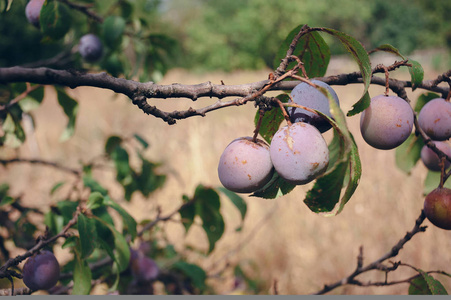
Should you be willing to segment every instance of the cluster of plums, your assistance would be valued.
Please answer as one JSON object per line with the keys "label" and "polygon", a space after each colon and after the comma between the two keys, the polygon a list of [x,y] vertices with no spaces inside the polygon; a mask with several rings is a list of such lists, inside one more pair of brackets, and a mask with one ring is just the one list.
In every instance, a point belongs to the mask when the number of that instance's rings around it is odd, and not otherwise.
{"label": "cluster of plums", "polygon": [[[218,167],[218,175],[223,186],[232,191],[239,193],[252,193],[264,187],[271,179],[275,170],[283,178],[288,182],[299,185],[308,183],[324,173],[328,167],[329,153],[327,145],[321,134],[331,128],[330,123],[318,115],[300,108],[288,107],[287,111],[293,124],[280,128],[273,137],[270,145],[259,139],[255,141],[249,137],[243,137],[236,139],[229,144],[221,155]],[[375,148],[385,150],[393,149],[405,142],[412,132],[414,121],[414,112],[410,105],[403,99],[396,96],[379,95],[372,98],[369,107],[361,113],[360,128],[362,136],[366,143]],[[451,157],[451,147],[446,140],[451,139],[451,103],[442,98],[437,98],[431,100],[424,105],[418,116],[418,123],[422,130],[430,137],[437,148]],[[427,195],[424,204],[425,216],[435,225],[442,228],[451,230],[451,189],[439,188]],[[301,83],[292,90],[291,97],[295,103],[317,110],[331,117],[328,98],[316,88],[306,83]],[[421,151],[421,160],[426,167],[433,171],[441,171],[439,156],[431,149],[425,145]],[[322,81],[312,80],[313,83],[328,90],[338,105],[338,97],[332,88]],[[450,162],[446,161],[445,166],[446,170],[451,166]]]}
{"label": "cluster of plums", "polygon": [[[414,114],[410,106],[402,99],[398,97],[380,95],[373,98],[369,107],[362,113],[360,126],[363,138],[370,145],[379,149],[392,149],[400,145],[410,136],[413,125]],[[451,138],[451,103],[442,98],[435,98],[426,103],[419,112],[418,119],[418,123],[420,127],[432,141],[436,147],[451,158],[451,147],[447,140]],[[424,204],[424,209],[425,215],[430,222],[441,229],[451,230],[451,190],[446,188],[439,187],[428,194],[425,199]],[[438,155],[428,146],[424,145],[420,154],[421,160],[426,168],[432,171],[441,171],[441,161]],[[445,162],[445,169],[449,168],[451,164],[447,159]]]}
{"label": "cluster of plums", "polygon": [[[264,187],[272,179],[274,170],[287,182],[298,185],[307,184],[325,172],[329,162],[329,152],[327,144],[321,134],[331,128],[328,122],[314,113],[298,108],[288,107],[288,113],[293,124],[282,127],[274,135],[270,145],[259,139],[255,141],[250,137],[243,137],[236,139],[229,144],[221,155],[218,167],[219,179],[225,188],[238,193],[252,193]],[[306,83],[301,83],[294,88],[291,94],[293,101],[298,104],[318,110],[331,117],[328,98],[317,89]],[[327,84],[313,79],[312,82],[328,89],[338,104],[339,100],[335,92]]]}
{"label": "cluster of plums", "polygon": [[[451,103],[442,98],[437,98],[431,100],[424,105],[418,116],[418,122],[422,130],[432,139],[435,146],[449,157],[451,157],[451,147],[446,140],[451,139]],[[424,213],[428,220],[437,227],[447,230],[451,230],[451,189],[440,187],[435,189],[426,196],[424,203]],[[440,171],[441,169],[439,156],[432,150],[428,147],[424,146],[421,151],[421,158],[425,166],[432,171]],[[445,169],[449,168],[451,164],[447,159],[445,162]]]}
{"label": "cluster of plums", "polygon": [[[102,57],[103,53],[103,45],[99,37],[94,34],[89,33],[81,37],[78,46],[78,51],[85,60],[89,62],[96,62]],[[30,0],[27,4],[25,10],[25,14],[29,22],[36,27],[40,29],[40,12],[45,0]]]}
{"label": "cluster of plums", "polygon": [[34,291],[39,290],[47,290],[55,286],[58,281],[60,277],[60,267],[58,262],[56,258],[52,252],[46,250],[42,250],[27,259],[26,263],[24,264],[22,272],[24,284],[29,288]]}

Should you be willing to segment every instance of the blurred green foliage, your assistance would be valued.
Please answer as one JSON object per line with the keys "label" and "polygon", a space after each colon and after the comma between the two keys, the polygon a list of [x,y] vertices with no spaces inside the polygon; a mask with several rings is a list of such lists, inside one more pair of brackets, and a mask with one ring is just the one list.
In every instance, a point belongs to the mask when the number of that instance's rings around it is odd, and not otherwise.
{"label": "blurred green foliage", "polygon": [[[448,20],[448,15],[451,10],[451,0],[426,1],[420,0],[378,0],[366,1],[342,0],[338,1],[326,0],[243,0],[239,1],[221,0],[102,0],[98,1],[86,0],[72,1],[94,5],[93,10],[106,21],[102,25],[74,9],[71,10],[71,31],[62,39],[57,40],[43,39],[43,34],[26,21],[24,8],[28,0],[14,0],[9,12],[0,14],[0,32],[2,39],[0,46],[0,66],[22,65],[53,58],[64,50],[69,53],[76,46],[81,35],[90,32],[100,35],[108,47],[103,61],[99,62],[99,67],[106,70],[114,76],[137,77],[141,80],[159,80],[169,68],[176,66],[185,68],[205,70],[224,70],[272,68],[274,59],[281,43],[292,29],[301,24],[307,24],[312,27],[326,27],[345,32],[360,41],[368,51],[382,44],[391,44],[408,56],[413,50],[432,48],[451,48],[451,24]],[[105,33],[113,15],[116,21],[127,20],[127,29],[122,39],[114,45],[108,43],[110,36]],[[45,64],[52,67],[77,68],[85,66],[76,55]],[[345,49],[331,37],[323,36],[331,49],[332,55],[344,53]],[[1,2],[0,7],[3,11],[6,2]]]}
{"label": "blurred green foliage", "polygon": [[[178,37],[184,47],[187,57],[184,61],[186,67],[192,68],[232,70],[237,69],[255,69],[267,66],[272,68],[272,63],[279,46],[288,33],[299,24],[307,24],[312,27],[328,27],[347,33],[363,43],[366,49],[370,50],[382,44],[392,44],[402,53],[409,54],[414,50],[435,47],[451,47],[451,25],[446,14],[451,10],[451,1],[441,0],[437,1],[403,0],[396,1],[384,0],[361,1],[347,0],[334,1],[330,0],[295,0],[289,1],[267,0],[244,0],[240,1],[218,0],[196,0],[192,1],[174,0],[167,0],[166,16],[177,29]],[[344,48],[329,37],[324,37],[329,44],[332,54],[340,54],[345,52]]]}

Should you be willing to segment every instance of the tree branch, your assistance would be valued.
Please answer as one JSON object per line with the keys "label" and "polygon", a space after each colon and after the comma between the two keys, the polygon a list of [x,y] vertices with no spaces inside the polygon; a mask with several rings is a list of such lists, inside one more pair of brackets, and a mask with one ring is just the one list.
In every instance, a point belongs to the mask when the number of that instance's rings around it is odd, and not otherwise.
{"label": "tree branch", "polygon": [[90,9],[92,5],[83,5],[74,3],[67,0],[57,0],[59,1],[63,3],[64,3],[71,8],[79,11],[95,21],[99,23],[103,23],[104,19],[102,17],[91,11],[90,10]]}
{"label": "tree branch", "polygon": [[4,265],[0,267],[0,278],[10,277],[12,272],[12,275],[18,278],[22,278],[22,275],[18,274],[11,270],[8,270],[9,268],[17,266],[22,261],[38,252],[45,246],[56,241],[58,238],[66,236],[67,232],[73,225],[77,223],[79,212],[78,210],[72,218],[61,231],[61,232],[50,238],[40,236],[35,246],[28,250],[23,255],[19,255],[14,258],[9,259]]}
{"label": "tree branch", "polygon": [[[0,68],[0,83],[26,82],[50,85],[60,85],[72,88],[87,86],[107,89],[126,96],[145,113],[162,119],[169,124],[175,124],[176,120],[196,116],[204,116],[207,112],[231,106],[242,105],[249,101],[254,101],[268,91],[281,90],[291,90],[301,81],[280,81],[289,76],[282,76],[275,81],[267,80],[237,85],[226,85],[207,82],[194,85],[175,84],[167,85],[159,85],[152,82],[141,83],[136,81],[113,77],[104,72],[95,74],[87,73],[71,70],[57,70],[43,67],[37,68],[9,67],[11,68]],[[218,102],[199,109],[190,108],[184,111],[166,112],[148,104],[147,99],[152,98],[187,98],[195,101],[200,97],[218,98]],[[360,71],[351,73],[316,78],[330,85],[345,85],[363,82]],[[425,81],[417,87],[423,89],[447,95],[450,88],[438,87],[435,81]],[[393,79],[389,79],[389,87],[396,93],[404,88],[413,86],[411,82]],[[386,82],[384,78],[373,76],[371,80],[372,84],[385,86]],[[221,98],[234,96],[241,97],[230,101],[220,101]]]}
{"label": "tree branch", "polygon": [[4,165],[5,166],[12,163],[24,163],[37,164],[41,165],[55,168],[65,172],[71,173],[75,175],[76,176],[81,176],[81,171],[64,166],[54,162],[37,159],[12,158],[14,159],[0,159],[0,165]]}
{"label": "tree branch", "polygon": [[418,217],[412,230],[406,233],[404,237],[397,242],[392,248],[391,250],[378,259],[367,265],[368,266],[363,267],[363,259],[362,250],[360,250],[357,267],[355,271],[348,276],[332,284],[326,285],[320,290],[313,294],[324,294],[331,291],[336,288],[343,285],[350,284],[357,284],[358,286],[359,281],[355,280],[355,277],[365,272],[372,270],[376,270],[380,269],[383,262],[390,258],[395,257],[407,242],[416,234],[420,232],[424,232],[426,230],[426,226],[421,226],[426,217],[423,210],[422,210],[419,217]]}

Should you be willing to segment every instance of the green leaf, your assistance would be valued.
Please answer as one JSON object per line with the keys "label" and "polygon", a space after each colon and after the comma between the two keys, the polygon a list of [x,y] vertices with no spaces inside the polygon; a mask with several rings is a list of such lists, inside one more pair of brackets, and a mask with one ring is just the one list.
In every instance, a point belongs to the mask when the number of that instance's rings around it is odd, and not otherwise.
{"label": "green leaf", "polygon": [[55,184],[52,188],[50,192],[50,195],[52,195],[60,188],[66,183],[64,182],[59,182]]}
{"label": "green leaf", "polygon": [[115,164],[116,170],[116,180],[120,183],[125,185],[126,181],[131,174],[131,168],[129,164],[129,157],[128,153],[125,149],[120,146],[116,146],[112,152],[111,154],[111,158],[112,158]]}
{"label": "green leaf", "polygon": [[149,143],[140,135],[136,134],[134,134],[135,139],[142,145],[144,149],[147,149],[149,147]]}
{"label": "green leaf", "polygon": [[[95,225],[97,238],[99,243],[100,247],[107,251],[112,258],[114,257],[114,242],[115,240],[113,232],[111,232],[110,228],[105,224],[109,224],[110,223],[102,219],[102,218],[96,215],[96,218],[93,219]],[[103,220],[101,221],[98,220]]]}
{"label": "green leaf", "polygon": [[172,265],[172,268],[177,269],[183,272],[187,277],[191,279],[192,284],[197,288],[203,291],[206,287],[205,283],[207,276],[206,272],[203,269],[196,265],[182,261],[178,261]]}
{"label": "green leaf", "polygon": [[124,236],[115,229],[114,226],[95,216],[92,218],[94,218],[105,226],[110,230],[114,237],[114,251],[111,251],[111,244],[107,244],[107,240],[100,242],[102,246],[107,252],[114,261],[115,262],[113,270],[116,272],[120,273],[127,269],[129,265],[130,255],[130,249],[128,244]]}
{"label": "green leaf", "polygon": [[[194,220],[196,213],[196,208],[194,204],[192,203],[193,204],[183,206],[179,211],[179,213],[181,217],[183,226],[185,227],[185,233],[187,233],[194,221]],[[189,197],[185,195],[182,196],[184,203],[188,203],[191,199],[187,198]]]}
{"label": "green leaf", "polygon": [[9,184],[5,183],[1,183],[0,186],[0,199],[2,199],[2,198],[7,196],[10,186],[9,188]]}
{"label": "green leaf", "polygon": [[140,155],[139,156],[142,162],[140,175],[139,173],[135,181],[137,187],[141,192],[146,197],[157,189],[162,187],[166,181],[166,175],[156,174],[155,170],[159,165],[155,163],[149,161]]}
{"label": "green leaf", "polygon": [[23,144],[26,138],[25,133],[21,124],[21,111],[14,110],[10,110],[2,124],[2,128],[4,132],[4,136],[2,138],[4,146],[5,145],[12,148],[16,148]]}
{"label": "green leaf", "polygon": [[436,98],[440,98],[440,95],[439,95],[435,93],[429,93],[431,92],[423,94],[422,94],[419,96],[415,105],[414,111],[418,113],[419,113],[424,105],[431,100]]}
{"label": "green leaf", "polygon": [[85,259],[94,251],[96,244],[95,242],[97,238],[95,224],[93,220],[88,218],[82,214],[79,214],[77,224],[80,238],[81,252],[81,259]]}
{"label": "green leaf", "polygon": [[247,205],[243,198],[238,195],[235,193],[230,191],[223,187],[218,187],[217,189],[219,190],[227,196],[239,211],[240,212],[242,221],[244,220],[247,210]]}
{"label": "green leaf", "polygon": [[433,277],[422,270],[418,269],[420,276],[414,279],[410,283],[409,289],[408,291],[409,295],[448,295],[447,291],[440,281],[437,280]]}
{"label": "green leaf", "polygon": [[6,196],[0,199],[0,206],[10,205],[11,204],[15,202],[16,200],[16,199],[10,196]]}
{"label": "green leaf", "polygon": [[96,191],[105,196],[108,194],[108,190],[107,190],[101,186],[98,182],[89,175],[84,175],[83,178],[83,182],[84,186],[90,188],[91,192],[96,192]]}
{"label": "green leaf", "polygon": [[[440,172],[430,171],[428,171],[423,186],[423,195],[425,195],[425,196],[438,187],[440,182]],[[451,180],[447,180],[444,184],[444,187],[447,188],[451,189]]]}
{"label": "green leaf", "polygon": [[422,82],[424,78],[424,71],[420,63],[414,60],[410,59],[409,59],[408,63],[412,64],[412,67],[409,67],[409,72],[411,76],[412,88],[412,90],[415,90]]}
{"label": "green leaf", "polygon": [[[333,29],[325,28],[321,28],[321,31],[332,35],[336,37],[341,41],[344,46],[353,57],[357,63],[361,72],[364,85],[364,90],[361,98],[358,102],[367,102],[368,95],[367,93],[371,82],[372,72],[370,60],[367,52],[360,42],[348,35],[342,32]],[[354,115],[364,110],[359,109],[366,109],[365,105],[355,103],[351,111],[349,111],[347,115],[350,116]]]}
{"label": "green leaf", "polygon": [[41,30],[44,34],[52,39],[59,39],[63,37],[69,30],[71,26],[71,16],[69,12],[67,7],[59,1],[45,1],[42,7],[40,14],[40,24]]}
{"label": "green leaf", "polygon": [[[346,187],[345,192],[342,197],[340,201],[339,207],[336,214],[340,213],[343,209],[345,205],[350,199],[356,190],[359,183],[362,171],[362,167],[360,157],[358,151],[357,145],[351,133],[350,134],[352,140],[351,147],[348,165],[344,182]],[[347,177],[347,183],[345,182]]]}
{"label": "green leaf", "polygon": [[[279,128],[280,124],[284,121],[284,117],[279,107],[274,107],[266,112],[263,117],[259,133],[269,145],[272,139],[272,138]],[[289,98],[288,94],[281,94],[276,97],[284,103],[288,102]],[[259,111],[257,110],[254,121],[255,125],[257,125],[260,115]]]}
{"label": "green leaf", "polygon": [[[327,44],[318,32],[311,32],[303,35],[299,40],[293,55],[298,56],[303,63],[307,74],[310,77],[320,77],[325,75],[330,59],[330,50]],[[274,60],[274,69],[278,68],[282,59],[286,56],[288,50],[293,39],[300,31],[304,25],[300,25],[292,30],[281,45]],[[295,62],[289,63],[288,69],[292,68],[295,64]]]}
{"label": "green leaf", "polygon": [[332,169],[328,171],[326,176],[323,176],[317,179],[315,183],[314,188],[307,192],[304,202],[313,212],[317,213],[324,212],[328,212],[332,211],[337,203],[340,196],[341,190],[348,165],[348,161],[339,161]]}
{"label": "green leaf", "polygon": [[[312,189],[307,192],[304,202],[311,210],[317,213],[325,212],[329,215],[335,215],[340,213],[355,191],[358,185],[361,174],[361,164],[356,143],[352,135],[349,131],[347,127],[345,116],[328,91],[323,88],[319,88],[323,93],[328,96],[330,108],[333,119],[317,111],[318,114],[329,120],[334,129],[334,135],[338,135],[332,141],[329,147],[330,151],[333,150],[332,155],[332,164],[324,174],[317,179]],[[344,186],[346,189],[341,197],[341,191]],[[334,213],[333,210],[339,202],[338,208]]]}
{"label": "green leaf", "polygon": [[409,63],[413,66],[409,67],[408,67],[411,78],[412,86],[412,90],[415,90],[419,84],[421,84],[424,78],[424,71],[420,63],[414,60],[410,59],[400,53],[398,49],[389,44],[385,44],[376,48],[374,51],[383,51],[391,53],[400,56],[403,60],[407,60],[408,59],[408,63]]}
{"label": "green leaf", "polygon": [[87,260],[83,259],[77,251],[75,251],[75,261],[73,273],[73,277],[74,283],[72,291],[72,295],[88,295],[91,290],[91,283],[92,275],[91,270],[88,265]]}
{"label": "green leaf", "polygon": [[399,56],[403,58],[404,60],[404,56],[400,54],[399,50],[393,46],[389,44],[383,44],[373,50],[372,52],[381,51],[382,51],[394,54]]}
{"label": "green leaf", "polygon": [[79,237],[77,236],[68,236],[65,240],[61,247],[62,249],[66,249],[75,248],[79,246]]}
{"label": "green leaf", "polygon": [[121,137],[117,136],[110,136],[107,140],[105,146],[105,153],[109,155],[111,155],[115,148],[119,146],[122,142],[123,140]]}
{"label": "green leaf", "polygon": [[115,239],[115,250],[114,254],[115,254],[116,267],[118,271],[118,273],[120,273],[124,271],[128,268],[130,257],[130,249],[128,244],[126,240],[123,235],[114,229],[115,228],[110,227],[110,228],[114,235]]}
{"label": "green leaf", "polygon": [[87,208],[92,210],[97,208],[103,205],[103,201],[104,199],[103,195],[99,192],[96,191],[91,193],[88,199]]}
{"label": "green leaf", "polygon": [[107,207],[108,206],[103,205],[93,210],[92,211],[93,215],[94,215],[105,222],[113,226],[115,224],[113,219],[109,213]]}
{"label": "green leaf", "polygon": [[72,219],[76,210],[78,206],[78,202],[76,202],[68,200],[62,200],[64,201],[60,201],[57,203],[57,207],[59,211],[64,218],[65,221],[68,222]]}
{"label": "green leaf", "polygon": [[33,110],[38,108],[42,102],[44,97],[44,87],[42,86],[34,90],[27,95],[24,99],[20,100],[18,104],[21,108],[23,112],[27,113]]}
{"label": "green leaf", "polygon": [[121,216],[122,217],[124,230],[125,230],[131,235],[132,241],[133,241],[137,234],[137,229],[136,231],[137,224],[134,218],[119,205],[113,201],[110,197],[106,196],[104,199],[104,204],[111,207],[117,211]]}
{"label": "green leaf", "polygon": [[58,100],[58,102],[63,109],[64,113],[65,113],[69,120],[65,130],[60,137],[60,141],[65,141],[69,139],[73,135],[75,131],[75,126],[76,118],[78,110],[78,102],[72,98],[61,88],[56,88]]}
{"label": "green leaf", "polygon": [[206,233],[209,243],[209,248],[208,253],[213,252],[216,242],[220,239],[224,232],[225,226],[223,218],[220,212],[220,199],[218,193],[211,188],[208,188],[198,184],[194,196],[195,200],[196,214],[201,218],[202,222],[202,227]]}
{"label": "green leaf", "polygon": [[105,19],[103,26],[103,34],[104,40],[107,46],[114,49],[120,45],[122,41],[123,32],[124,32],[126,24],[125,20],[121,17],[117,16],[110,16]]}
{"label": "green leaf", "polygon": [[63,217],[51,211],[48,211],[44,216],[44,224],[49,228],[49,232],[53,235],[55,235],[60,232],[66,224]]}
{"label": "green leaf", "polygon": [[265,199],[274,199],[284,195],[292,191],[296,186],[296,185],[289,183],[282,178],[275,170],[274,173],[270,181],[261,189],[256,191],[249,196],[264,198]]}
{"label": "green leaf", "polygon": [[420,135],[416,136],[413,132],[406,141],[402,144],[396,148],[395,156],[396,160],[396,164],[398,168],[405,172],[405,173],[410,174],[411,169],[415,166],[421,155],[421,150],[424,145],[424,141]]}
{"label": "green leaf", "polygon": [[352,108],[349,112],[348,110],[347,116],[352,116],[364,111],[367,107],[368,108],[371,102],[371,98],[368,92],[366,92],[362,98],[357,102],[353,104]]}

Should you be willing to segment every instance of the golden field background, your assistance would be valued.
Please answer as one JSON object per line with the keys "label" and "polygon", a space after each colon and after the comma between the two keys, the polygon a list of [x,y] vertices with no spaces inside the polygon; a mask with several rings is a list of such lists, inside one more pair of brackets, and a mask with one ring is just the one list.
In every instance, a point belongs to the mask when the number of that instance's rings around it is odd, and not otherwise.
{"label": "golden field background", "polygon": [[[258,266],[258,272],[249,274],[262,280],[266,285],[260,294],[272,294],[275,280],[280,294],[309,294],[321,289],[323,285],[342,279],[354,271],[359,247],[364,246],[364,265],[384,255],[407,231],[411,230],[423,204],[422,187],[427,170],[419,163],[409,177],[395,167],[395,150],[383,151],[372,148],[364,143],[359,131],[359,116],[348,117],[348,124],[356,139],[361,157],[363,172],[359,187],[341,214],[333,217],[326,217],[312,213],[303,202],[304,194],[312,184],[297,187],[293,192],[274,200],[268,200],[243,196],[249,207],[242,232],[233,231],[240,225],[240,214],[223,196],[222,209],[226,224],[226,231],[212,255],[206,258],[198,254],[191,254],[190,260],[199,264],[212,274],[222,270],[226,263],[234,264],[251,260]],[[116,95],[108,91],[92,88],[78,88],[69,92],[80,104],[75,136],[65,144],[58,141],[67,121],[52,89],[46,89],[46,99],[35,113],[36,131],[28,134],[27,143],[16,151],[0,150],[1,157],[10,157],[16,153],[19,157],[51,160],[76,169],[79,161],[87,162],[101,154],[107,137],[114,134],[128,136],[138,133],[150,141],[150,148],[144,153],[149,160],[163,162],[162,171],[169,173],[166,185],[146,199],[137,194],[131,203],[121,203],[138,221],[155,217],[157,205],[162,207],[162,215],[170,213],[180,205],[182,194],[192,195],[197,184],[221,186],[217,175],[217,163],[224,148],[236,137],[253,135],[255,109],[252,103],[244,106],[228,108],[208,113],[206,117],[195,117],[178,121],[176,125],[169,126],[161,120],[144,114],[125,97]],[[0,182],[9,182],[13,196],[23,194],[23,203],[47,211],[48,205],[55,203],[68,192],[63,189],[53,196],[49,196],[50,188],[61,179],[72,183],[74,178],[57,170],[45,167],[18,164],[0,168]],[[442,270],[451,272],[451,233],[428,225],[426,232],[416,235],[394,260],[416,266],[423,270]],[[226,84],[240,84],[266,79],[270,71],[196,74],[181,70],[173,70],[166,75],[161,84],[179,83],[194,84],[209,81],[218,84],[222,81]],[[184,243],[206,249],[207,241],[202,230],[194,225],[185,239],[183,226],[175,222],[166,222],[168,239],[180,248]],[[334,290],[331,294],[407,294],[408,283],[386,287],[365,287],[345,286]],[[149,103],[167,111],[201,107],[217,100],[202,98],[195,102],[184,99],[151,99]],[[361,95],[362,85],[334,86],[345,113]],[[328,75],[357,70],[357,66],[346,58],[331,60]],[[209,279],[219,293],[230,294],[232,287],[231,272],[226,272],[226,279]],[[389,281],[403,279],[415,274],[409,268],[401,267],[395,272],[389,274]],[[362,281],[383,281],[385,276],[383,272],[372,271],[358,277]],[[114,172],[102,170],[96,173],[96,179],[108,186],[114,178]],[[431,79],[440,73],[429,68],[427,55],[422,62],[426,72],[425,79]],[[407,71],[400,70],[391,73],[394,78],[409,79]],[[451,279],[438,275],[433,275],[442,281],[447,289],[451,292]],[[113,184],[112,188],[114,199],[120,199],[122,190]],[[384,87],[370,87],[371,96],[384,92]],[[63,261],[68,254],[62,251],[55,254]],[[387,65],[394,61],[394,57],[381,58]],[[413,101],[419,93],[408,91],[409,96]],[[92,292],[101,294],[106,291],[100,288]]]}

